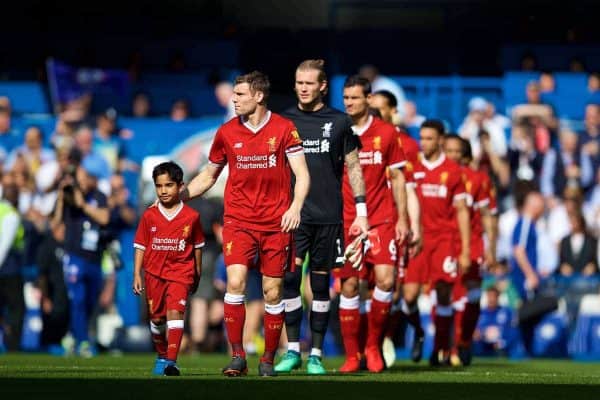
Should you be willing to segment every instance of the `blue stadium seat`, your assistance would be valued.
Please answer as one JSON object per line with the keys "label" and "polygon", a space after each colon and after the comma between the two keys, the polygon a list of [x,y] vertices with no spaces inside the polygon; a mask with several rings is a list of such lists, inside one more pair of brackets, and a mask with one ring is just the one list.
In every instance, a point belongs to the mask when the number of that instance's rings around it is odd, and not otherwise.
{"label": "blue stadium seat", "polygon": [[51,111],[42,85],[36,82],[21,81],[23,82],[0,82],[0,96],[7,96],[11,101],[12,109],[15,114],[32,113],[47,113]]}
{"label": "blue stadium seat", "polygon": [[556,312],[545,316],[539,324],[535,328],[532,346],[533,355],[537,357],[565,357],[568,355],[567,348],[568,337],[567,316],[564,312]]}
{"label": "blue stadium seat", "polygon": [[572,357],[577,360],[585,360],[596,361],[600,360],[600,295],[587,295],[582,298],[581,302],[575,330],[569,344],[569,352]]}
{"label": "blue stadium seat", "polygon": [[195,117],[209,115],[214,115],[223,114],[224,110],[218,105],[214,93],[214,88],[209,79],[210,70],[205,70],[196,72],[175,74],[169,73],[147,73],[142,76],[139,82],[134,85],[132,93],[139,91],[144,91],[150,95],[152,106],[152,110],[155,114],[168,115],[174,102],[179,99],[185,99],[190,102],[191,110],[191,115]]}
{"label": "blue stadium seat", "polygon": [[554,106],[558,117],[562,118],[566,117],[576,119],[582,119],[584,115],[585,104],[588,96],[587,85],[587,78],[586,74],[580,73],[555,73],[556,89]]}
{"label": "blue stadium seat", "polygon": [[503,81],[503,95],[506,108],[508,109],[518,104],[525,102],[526,98],[525,92],[526,86],[529,81],[536,80],[539,78],[539,73],[535,72],[506,72]]}

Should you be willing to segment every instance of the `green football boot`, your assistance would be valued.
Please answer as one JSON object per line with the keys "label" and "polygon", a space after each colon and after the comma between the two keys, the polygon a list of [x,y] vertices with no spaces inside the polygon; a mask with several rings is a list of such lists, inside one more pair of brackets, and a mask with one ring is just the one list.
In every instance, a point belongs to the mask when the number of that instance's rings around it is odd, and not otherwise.
{"label": "green football boot", "polygon": [[327,372],[322,363],[322,361],[320,357],[312,355],[308,357],[307,366],[307,373],[310,375],[325,375]]}
{"label": "green football boot", "polygon": [[275,367],[275,372],[280,373],[289,373],[293,370],[300,368],[302,364],[301,354],[292,350],[288,350],[279,362]]}

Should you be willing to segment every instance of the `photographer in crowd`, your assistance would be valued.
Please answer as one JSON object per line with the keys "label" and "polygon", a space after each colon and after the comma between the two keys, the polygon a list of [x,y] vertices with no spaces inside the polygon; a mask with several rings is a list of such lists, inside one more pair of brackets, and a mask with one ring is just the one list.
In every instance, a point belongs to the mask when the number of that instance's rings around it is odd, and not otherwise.
{"label": "photographer in crowd", "polygon": [[110,217],[106,196],[99,191],[97,187],[98,179],[102,177],[103,165],[92,157],[84,157],[81,163],[75,170],[74,174],[67,174],[60,180],[55,216],[55,221],[63,221],[65,225],[65,243],[64,270],[70,306],[70,330],[75,340],[77,353],[82,356],[94,356],[94,350],[89,341],[88,330],[88,321],[96,305],[103,281],[101,266],[101,259],[103,252],[102,230],[109,222]]}

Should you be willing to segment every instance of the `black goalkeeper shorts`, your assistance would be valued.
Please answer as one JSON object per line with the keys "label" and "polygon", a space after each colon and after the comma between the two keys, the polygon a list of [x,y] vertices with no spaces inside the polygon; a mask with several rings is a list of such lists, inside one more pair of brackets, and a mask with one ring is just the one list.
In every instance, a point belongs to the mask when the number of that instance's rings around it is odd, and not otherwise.
{"label": "black goalkeeper shorts", "polygon": [[343,256],[344,244],[343,228],[342,224],[325,224],[321,225],[315,224],[304,224],[302,222],[294,234],[294,240],[296,248],[296,257],[304,260],[308,253],[310,259],[309,268],[313,271],[329,271],[333,268],[337,268],[342,266],[344,262]]}

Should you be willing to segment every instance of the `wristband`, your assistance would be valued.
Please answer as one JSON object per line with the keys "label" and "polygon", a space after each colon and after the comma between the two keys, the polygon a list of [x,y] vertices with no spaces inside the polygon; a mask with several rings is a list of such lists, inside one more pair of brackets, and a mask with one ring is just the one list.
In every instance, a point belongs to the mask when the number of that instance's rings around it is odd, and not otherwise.
{"label": "wristband", "polygon": [[364,195],[358,195],[360,196],[355,196],[354,199],[356,204],[361,203],[366,203],[366,196]]}
{"label": "wristband", "polygon": [[355,206],[356,208],[356,213],[358,217],[367,217],[367,208],[366,203],[362,202],[358,203],[357,202]]}

